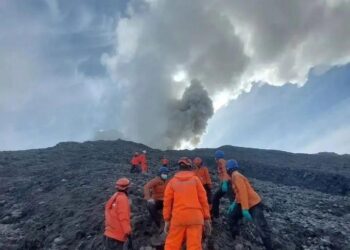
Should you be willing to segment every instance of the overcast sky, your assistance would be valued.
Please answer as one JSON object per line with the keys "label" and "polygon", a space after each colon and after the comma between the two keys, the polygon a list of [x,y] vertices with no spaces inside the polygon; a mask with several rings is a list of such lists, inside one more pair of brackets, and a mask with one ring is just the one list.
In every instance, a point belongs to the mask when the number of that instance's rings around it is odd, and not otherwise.
{"label": "overcast sky", "polygon": [[96,139],[114,139],[119,137],[145,143],[157,148],[214,147],[226,144],[260,148],[270,148],[296,152],[310,152],[331,151],[350,154],[350,0],[325,0],[303,1],[265,0],[264,4],[256,0],[181,0],[177,1],[153,0],[83,0],[75,1],[61,0],[2,0],[0,4],[0,140],[0,150],[14,150],[52,146],[61,141],[82,141]]}

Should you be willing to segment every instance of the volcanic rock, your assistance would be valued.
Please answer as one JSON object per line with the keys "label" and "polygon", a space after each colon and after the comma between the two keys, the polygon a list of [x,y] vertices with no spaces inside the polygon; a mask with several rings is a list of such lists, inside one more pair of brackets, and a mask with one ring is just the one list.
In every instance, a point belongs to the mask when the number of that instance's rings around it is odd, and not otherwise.
{"label": "volcanic rock", "polygon": [[[156,238],[159,231],[149,217],[143,197],[143,185],[156,174],[162,157],[166,156],[171,161],[170,168],[172,174],[177,170],[176,161],[180,156],[201,156],[209,168],[216,190],[218,181],[213,156],[215,149],[202,149],[178,151],[162,151],[153,149],[141,144],[118,140],[77,143],[72,142],[62,143],[50,148],[33,150],[0,152],[0,249],[103,249],[104,211],[104,204],[115,191],[114,186],[116,179],[124,176],[131,179],[132,185],[129,194],[132,205],[133,244],[135,249],[153,249],[159,243]],[[350,156],[331,154],[295,154],[271,150],[263,150],[223,146],[227,158],[234,158],[238,160],[244,174],[248,176],[254,186],[263,199],[265,214],[272,231],[272,238],[275,249],[350,249]],[[233,240],[228,229],[228,223],[225,213],[229,203],[225,198],[221,204],[221,218],[214,225],[212,235],[205,240],[205,249],[264,249],[261,239],[257,236],[255,226],[249,223],[241,222],[241,233]],[[150,169],[149,175],[129,174],[129,161],[133,152],[147,149]]]}

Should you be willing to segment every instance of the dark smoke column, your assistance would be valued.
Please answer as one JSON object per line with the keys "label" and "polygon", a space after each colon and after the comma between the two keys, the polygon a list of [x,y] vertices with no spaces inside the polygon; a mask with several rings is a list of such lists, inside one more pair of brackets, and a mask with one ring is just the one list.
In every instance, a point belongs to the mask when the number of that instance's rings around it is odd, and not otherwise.
{"label": "dark smoke column", "polygon": [[167,130],[165,135],[168,143],[167,148],[179,148],[183,142],[189,143],[193,146],[198,144],[202,135],[205,131],[208,121],[212,116],[214,112],[212,100],[210,98],[207,91],[198,80],[195,79],[191,81],[190,86],[186,88],[181,99],[174,102],[169,109],[169,121]]}

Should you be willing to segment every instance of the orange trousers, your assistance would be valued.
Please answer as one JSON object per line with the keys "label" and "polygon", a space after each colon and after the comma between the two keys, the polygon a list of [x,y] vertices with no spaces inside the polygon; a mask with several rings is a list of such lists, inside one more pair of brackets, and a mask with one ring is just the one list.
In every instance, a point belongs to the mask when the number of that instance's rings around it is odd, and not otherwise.
{"label": "orange trousers", "polygon": [[202,239],[203,225],[178,226],[171,226],[170,224],[170,229],[166,239],[165,246],[165,250],[180,250],[185,240],[186,242],[186,249],[189,250],[202,250],[202,246],[201,243]]}

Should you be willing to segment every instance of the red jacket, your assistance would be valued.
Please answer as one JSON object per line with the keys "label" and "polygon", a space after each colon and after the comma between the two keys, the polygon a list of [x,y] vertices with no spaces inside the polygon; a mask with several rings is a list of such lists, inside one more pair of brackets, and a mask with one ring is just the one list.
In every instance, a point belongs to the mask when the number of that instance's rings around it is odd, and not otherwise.
{"label": "red jacket", "polygon": [[197,225],[201,225],[204,223],[204,219],[210,219],[210,215],[206,192],[199,178],[191,171],[180,171],[170,180],[165,189],[163,206],[163,216],[165,221],[171,220],[171,224],[180,226]]}
{"label": "red jacket", "polygon": [[123,242],[127,240],[127,236],[131,234],[130,210],[129,200],[126,194],[122,192],[116,192],[108,201],[105,206],[105,230],[104,235],[106,236]]}
{"label": "red jacket", "polygon": [[139,163],[141,166],[141,168],[143,172],[147,172],[148,170],[147,159],[145,154],[140,154],[139,157],[139,162],[141,163]]}
{"label": "red jacket", "polygon": [[131,160],[131,165],[139,165],[140,164],[139,161],[139,156],[133,156]]}

